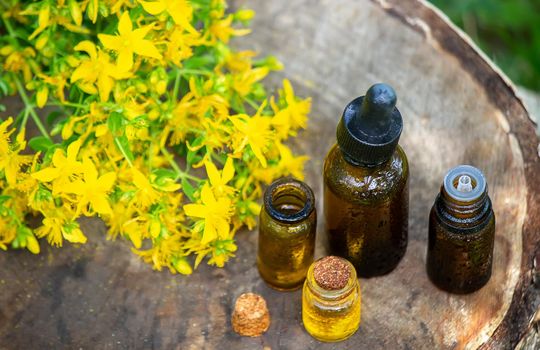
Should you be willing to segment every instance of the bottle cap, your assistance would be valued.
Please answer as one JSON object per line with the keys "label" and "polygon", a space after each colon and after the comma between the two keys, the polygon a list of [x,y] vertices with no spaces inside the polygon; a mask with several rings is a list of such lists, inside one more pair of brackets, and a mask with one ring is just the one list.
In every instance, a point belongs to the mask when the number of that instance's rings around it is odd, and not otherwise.
{"label": "bottle cap", "polygon": [[337,142],[345,158],[353,163],[368,166],[375,166],[383,163],[390,159],[396,148],[403,128],[403,121],[399,110],[395,107],[397,99],[395,91],[388,85],[381,83],[370,86],[365,96],[359,97],[348,104],[337,127]]}
{"label": "bottle cap", "polygon": [[449,196],[455,200],[463,202],[470,202],[475,201],[483,195],[487,190],[487,183],[484,174],[477,168],[470,165],[460,165],[451,169],[446,175],[443,182],[444,189]]}

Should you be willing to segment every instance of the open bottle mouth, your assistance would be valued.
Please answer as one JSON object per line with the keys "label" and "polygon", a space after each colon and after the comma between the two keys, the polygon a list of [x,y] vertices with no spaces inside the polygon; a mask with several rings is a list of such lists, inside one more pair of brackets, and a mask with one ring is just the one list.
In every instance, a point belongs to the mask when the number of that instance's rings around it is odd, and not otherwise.
{"label": "open bottle mouth", "polygon": [[448,172],[444,179],[443,186],[446,193],[450,198],[460,202],[473,202],[478,200],[486,191],[486,187],[487,187],[485,178],[482,172],[478,169],[469,165],[459,165]]}
{"label": "open bottle mouth", "polygon": [[282,222],[291,223],[297,222],[307,218],[314,209],[314,195],[310,187],[303,182],[292,178],[282,178],[272,183],[265,192],[264,197],[264,205],[269,215],[273,218]]}

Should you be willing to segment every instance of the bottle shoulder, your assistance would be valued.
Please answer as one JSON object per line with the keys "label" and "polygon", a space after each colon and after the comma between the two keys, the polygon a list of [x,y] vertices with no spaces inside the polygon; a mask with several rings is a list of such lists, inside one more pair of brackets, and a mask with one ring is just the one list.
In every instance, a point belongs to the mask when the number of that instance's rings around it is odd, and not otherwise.
{"label": "bottle shoulder", "polygon": [[383,200],[395,192],[402,191],[407,185],[409,174],[408,161],[405,153],[399,144],[390,159],[386,162],[380,165],[374,167],[370,167],[354,165],[346,161],[341,152],[338,145],[336,143],[330,150],[325,160],[323,174],[325,185],[338,196],[357,201]]}

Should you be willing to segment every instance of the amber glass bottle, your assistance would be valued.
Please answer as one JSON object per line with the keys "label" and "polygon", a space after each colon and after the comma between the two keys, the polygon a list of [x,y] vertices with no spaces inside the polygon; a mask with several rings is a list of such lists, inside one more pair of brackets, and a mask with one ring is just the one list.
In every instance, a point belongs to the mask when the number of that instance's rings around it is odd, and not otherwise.
{"label": "amber glass bottle", "polygon": [[317,260],[310,268],[303,288],[302,299],[302,317],[305,329],[315,338],[321,341],[332,342],[344,340],[354,334],[359,327],[361,316],[361,296],[360,289],[354,266],[345,259],[334,256],[330,256]]}
{"label": "amber glass bottle", "polygon": [[257,264],[260,275],[266,283],[277,290],[292,290],[301,287],[314,256],[316,225],[316,212],[313,192],[305,183],[291,178],[282,178],[272,183],[267,189],[264,195],[264,204],[260,214]]}
{"label": "amber glass bottle", "polygon": [[446,291],[461,294],[468,293],[478,290],[487,283],[491,275],[495,228],[495,217],[490,199],[487,192],[487,184],[481,171],[474,167],[466,165],[462,165],[451,169],[445,177],[440,193],[437,197],[430,213],[427,260],[427,273],[433,283],[440,288]]}
{"label": "amber glass bottle", "polygon": [[353,263],[359,277],[370,277],[386,274],[395,268],[405,253],[408,239],[408,182],[409,172],[407,158],[403,150],[398,144],[403,126],[401,114],[396,107],[396,95],[392,88],[384,84],[376,84],[369,89],[365,96],[355,99],[346,107],[337,129],[337,144],[332,147],[326,158],[324,166],[324,208],[325,226],[331,254],[341,256]]}

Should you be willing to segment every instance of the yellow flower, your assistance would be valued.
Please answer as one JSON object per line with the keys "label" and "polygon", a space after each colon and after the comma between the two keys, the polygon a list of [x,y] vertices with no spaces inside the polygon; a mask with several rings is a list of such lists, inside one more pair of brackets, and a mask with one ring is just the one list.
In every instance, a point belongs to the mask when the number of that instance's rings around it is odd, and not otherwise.
{"label": "yellow flower", "polygon": [[96,51],[96,47],[92,42],[84,40],[73,48],[78,51],[84,51],[89,55],[89,59],[82,59],[78,67],[73,72],[71,76],[71,82],[75,82],[80,81],[79,86],[83,91],[89,94],[95,94],[99,91],[100,100],[104,102],[108,100],[111,91],[114,85],[114,80],[126,78],[131,74],[127,71],[123,71],[123,67],[118,66],[111,63],[109,55],[101,51]]}
{"label": "yellow flower", "polygon": [[264,107],[264,103],[257,113],[251,119],[248,115],[242,114],[229,117],[236,129],[233,135],[233,142],[232,147],[235,153],[237,154],[242,152],[246,145],[249,145],[251,149],[264,168],[267,168],[267,161],[263,154],[263,153],[267,147],[272,135],[270,118],[259,115]]}
{"label": "yellow flower", "polygon": [[250,29],[235,29],[231,27],[233,17],[234,16],[230,15],[225,18],[213,22],[208,31],[213,35],[219,40],[226,44],[229,40],[231,36],[241,36],[246,35],[250,33]]}
{"label": "yellow flower", "polygon": [[249,94],[253,89],[253,84],[263,79],[269,73],[269,69],[266,67],[259,67],[261,68],[250,69],[242,73],[233,75],[232,84],[233,89],[241,96],[243,97]]}
{"label": "yellow flower", "polygon": [[230,225],[229,225],[232,212],[231,202],[229,198],[225,197],[220,197],[216,198],[208,184],[204,184],[201,193],[201,198],[202,204],[187,204],[182,207],[187,215],[193,217],[204,219],[204,232],[201,240],[201,244],[206,244],[218,238],[224,239],[229,235]]}
{"label": "yellow flower", "polygon": [[135,53],[142,56],[159,59],[163,58],[157,49],[151,41],[144,38],[152,28],[147,26],[133,30],[132,23],[128,12],[124,12],[121,16],[118,27],[119,34],[117,35],[98,34],[98,38],[105,47],[118,53],[118,65],[127,70],[131,69],[133,65],[133,54]]}
{"label": "yellow flower", "polygon": [[82,232],[76,222],[67,222],[63,216],[57,212],[58,216],[46,216],[42,221],[42,226],[36,229],[35,233],[38,238],[46,237],[48,243],[54,246],[61,247],[63,242],[63,238],[73,243],[86,243],[87,239]]}
{"label": "yellow flower", "polygon": [[154,203],[160,198],[160,194],[152,185],[152,184],[145,175],[135,168],[132,168],[133,183],[137,188],[138,190],[136,195],[137,201],[144,208],[148,207]]}
{"label": "yellow flower", "polygon": [[302,156],[294,157],[290,149],[286,146],[280,143],[276,144],[280,154],[280,159],[277,167],[279,172],[281,176],[285,176],[290,175],[302,181],[304,177],[304,163],[310,158],[306,156]]}
{"label": "yellow flower", "polygon": [[65,187],[64,186],[69,183],[71,178],[82,170],[82,164],[76,160],[81,144],[81,140],[79,139],[70,144],[67,149],[67,156],[65,156],[63,150],[59,149],[56,149],[52,157],[52,166],[43,169],[32,174],[32,177],[41,182],[49,182],[53,181],[53,195],[64,191]]}
{"label": "yellow flower", "polygon": [[14,131],[14,129],[7,131],[7,128],[12,124],[13,119],[10,117],[0,125],[0,171],[3,170],[8,184],[12,186],[16,186],[19,176],[20,167],[29,164],[32,160],[32,156],[28,155],[19,155],[19,152],[23,150],[26,146],[26,142],[24,138],[25,132],[23,128],[17,136],[15,144],[9,144],[9,137]]}
{"label": "yellow flower", "polygon": [[235,171],[232,158],[228,157],[221,174],[220,173],[214,163],[208,160],[204,163],[210,184],[212,185],[212,188],[218,197],[224,195],[228,195],[232,194],[236,190],[232,187],[226,185],[234,176]]}
{"label": "yellow flower", "polygon": [[186,59],[191,57],[193,53],[192,47],[200,43],[199,34],[187,33],[182,30],[177,26],[168,36],[168,41],[166,42],[167,48],[164,54],[165,58],[169,60],[176,65],[180,66],[182,61]]}
{"label": "yellow flower", "polygon": [[214,244],[214,248],[212,252],[212,256],[207,263],[210,265],[215,265],[219,267],[223,267],[226,261],[228,261],[230,257],[235,257],[234,253],[237,249],[237,247],[232,239],[217,241]]}
{"label": "yellow flower", "polygon": [[38,13],[38,28],[30,35],[28,39],[31,40],[35,38],[35,37],[49,26],[50,22],[49,23],[50,17],[50,8],[48,4],[47,4],[43,6],[42,6]]}
{"label": "yellow flower", "polygon": [[307,121],[307,116],[311,108],[311,99],[309,98],[302,100],[298,100],[294,93],[292,86],[289,80],[284,79],[283,83],[283,87],[284,97],[287,104],[287,109],[290,115],[290,124],[292,128],[305,128]]}
{"label": "yellow flower", "polygon": [[[78,213],[82,212],[89,216],[94,212],[101,214],[112,214],[112,210],[108,200],[107,194],[111,191],[116,179],[116,175],[114,172],[110,172],[98,177],[98,172],[94,164],[89,158],[84,158],[82,164],[82,169],[84,181],[78,180],[66,185],[65,192],[77,195],[77,211]],[[91,209],[87,208],[90,204]]]}
{"label": "yellow flower", "polygon": [[5,250],[7,250],[7,245],[11,243],[16,237],[17,233],[17,226],[12,223],[14,222],[10,221],[7,221],[6,218],[0,217],[0,227],[2,227],[2,230],[0,230],[0,249]]}
{"label": "yellow flower", "polygon": [[193,33],[197,31],[190,23],[192,16],[192,8],[189,3],[185,0],[160,0],[156,1],[149,2],[145,1],[138,1],[148,13],[153,15],[157,15],[165,11],[171,16],[176,24],[181,26],[188,31]]}

